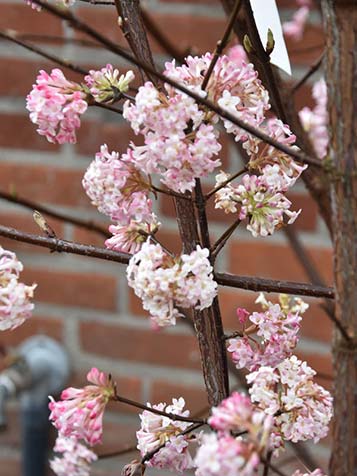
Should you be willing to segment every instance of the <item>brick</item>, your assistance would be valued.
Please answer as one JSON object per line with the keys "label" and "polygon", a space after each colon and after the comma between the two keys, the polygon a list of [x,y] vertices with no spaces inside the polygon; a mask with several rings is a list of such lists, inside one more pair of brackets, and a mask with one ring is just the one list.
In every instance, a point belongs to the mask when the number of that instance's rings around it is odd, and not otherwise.
{"label": "brick", "polygon": [[92,207],[89,199],[85,193],[81,183],[84,173],[79,170],[74,170],[58,168],[48,165],[29,165],[4,162],[0,164],[0,187],[4,189],[13,189],[24,197],[30,197],[32,200],[44,203],[50,203],[67,206],[75,206]]}
{"label": "brick", "polygon": [[47,151],[55,152],[59,150],[59,146],[54,144],[50,144],[45,138],[36,133],[36,126],[30,122],[30,120],[28,116],[16,114],[6,114],[2,113],[0,116],[0,143],[2,147],[18,149],[25,149]]}
{"label": "brick", "polygon": [[[104,243],[106,239],[103,235],[98,233],[94,231],[88,230],[84,228],[73,226],[73,241],[85,244],[88,244],[101,247],[103,247],[106,245]],[[102,225],[105,227],[105,224]],[[109,226],[109,222],[107,225]]]}
{"label": "brick", "polygon": [[38,335],[39,334],[48,336],[58,341],[62,341],[63,337],[63,322],[61,318],[56,319],[43,316],[34,316],[13,331],[4,331],[1,335],[1,342],[7,347],[16,347],[28,338],[34,335]]}
{"label": "brick", "polygon": [[[48,64],[43,61],[31,61],[9,57],[0,59],[0,69],[4,71],[6,67],[6,74],[1,75],[0,80],[0,94],[4,96],[18,96],[23,97],[29,93],[36,79],[39,69],[48,69]],[[1,6],[0,11],[1,13]]]}
{"label": "brick", "polygon": [[[302,281],[307,281],[306,275],[300,263],[288,245],[284,245],[270,242],[268,237],[263,240],[255,241],[243,241],[232,243],[230,247],[230,271],[242,275],[252,275],[276,279]],[[307,248],[315,264],[328,284],[332,282],[332,257],[331,250],[327,248]]]}
{"label": "brick", "polygon": [[45,269],[36,269],[26,266],[22,275],[23,280],[28,283],[35,282],[39,285],[35,292],[35,301],[52,303],[67,306],[71,306],[106,310],[111,311],[116,311],[116,279],[110,276],[98,273],[80,273],[78,272],[52,271]]}
{"label": "brick", "polygon": [[137,146],[141,144],[140,138],[135,135],[129,125],[125,123],[106,123],[102,124],[92,121],[84,121],[81,126],[78,133],[78,141],[76,145],[77,152],[83,155],[87,155],[94,158],[95,153],[99,151],[102,144],[107,144],[109,149],[122,153],[126,152],[130,142],[134,141]]}
{"label": "brick", "polygon": [[[110,420],[110,413],[107,413],[104,418],[103,433],[103,441],[98,450],[98,454],[104,454],[114,452],[129,447],[137,445],[136,434],[140,424],[139,417],[136,422],[130,423],[119,423]],[[128,463],[132,459],[129,454]]]}
{"label": "brick", "polygon": [[190,414],[193,415],[198,412],[203,412],[202,415],[207,413],[207,397],[206,392],[203,386],[199,387],[189,386],[184,383],[180,384],[174,384],[164,380],[153,380],[151,387],[150,402],[155,404],[161,402],[171,403],[172,399],[182,397],[186,400],[186,408],[190,410]]}
{"label": "brick", "polygon": [[163,332],[155,332],[148,328],[148,330],[130,329],[124,327],[94,322],[82,322],[80,328],[81,346],[84,351],[113,358],[139,362],[145,362],[151,364],[157,364],[172,367],[199,368],[200,362],[199,351],[194,337],[185,335],[181,336],[170,334]]}
{"label": "brick", "polygon": [[22,473],[21,472],[21,465],[20,458],[12,457],[1,457],[0,460],[2,476],[17,476]]}
{"label": "brick", "polygon": [[22,33],[25,32],[29,34],[32,33],[40,35],[52,35],[56,36],[62,34],[62,25],[61,21],[52,15],[43,11],[40,14],[25,4],[14,4],[10,2],[0,4],[0,29],[10,29],[17,30]]}

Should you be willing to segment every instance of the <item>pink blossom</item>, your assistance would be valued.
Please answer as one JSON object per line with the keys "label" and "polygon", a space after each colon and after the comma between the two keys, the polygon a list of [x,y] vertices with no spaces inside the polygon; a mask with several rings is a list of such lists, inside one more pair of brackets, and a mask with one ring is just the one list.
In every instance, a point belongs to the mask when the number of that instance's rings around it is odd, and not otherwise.
{"label": "pink blossom", "polygon": [[249,59],[248,58],[245,50],[243,46],[239,44],[237,44],[229,49],[227,53],[229,60],[236,64],[237,67],[241,68],[243,65],[243,63],[248,63]]}
{"label": "pink blossom", "polygon": [[121,156],[116,152],[109,153],[107,145],[105,143],[96,155],[95,160],[91,163],[86,172],[82,182],[83,186],[93,205],[97,206],[99,211],[109,216],[113,221],[117,221],[121,225],[128,225],[131,220],[140,221],[145,221],[149,223],[153,221],[152,207],[152,203],[148,196],[150,189],[150,185],[148,180],[133,163],[132,151],[129,149],[127,153]]}
{"label": "pink blossom", "polygon": [[154,234],[160,225],[153,214],[153,223],[145,223],[133,220],[132,219],[128,225],[110,225],[109,230],[113,235],[112,237],[106,240],[105,244],[107,248],[117,251],[125,252],[133,254],[137,253],[140,249],[142,245],[147,239],[148,236]]}
{"label": "pink blossom", "polygon": [[218,435],[214,433],[202,435],[202,443],[197,452],[195,459],[195,463],[197,467],[196,476],[237,476],[251,476],[255,474],[260,461],[259,455],[254,447],[241,438],[235,438],[229,435]]}
{"label": "pink blossom", "polygon": [[316,469],[312,472],[307,473],[303,473],[299,470],[295,471],[292,476],[327,476],[320,468]]}
{"label": "pink blossom", "polygon": [[247,375],[247,382],[252,385],[249,391],[252,400],[259,408],[269,415],[274,415],[274,427],[273,431],[276,435],[275,442],[282,445],[284,440],[295,442],[312,439],[315,443],[327,435],[329,423],[332,417],[332,396],[322,387],[312,381],[316,372],[294,356],[286,359],[274,369],[270,367],[260,367],[257,371]]}
{"label": "pink blossom", "polygon": [[[227,213],[237,212],[237,206],[240,205],[238,217],[242,220],[248,218],[247,230],[251,232],[254,237],[260,236],[265,236],[273,234],[276,228],[283,225],[284,215],[288,216],[288,224],[293,223],[296,219],[301,211],[295,212],[290,211],[291,202],[285,196],[282,192],[286,189],[286,179],[282,176],[278,165],[271,166],[267,165],[263,170],[263,174],[259,176],[247,174],[243,176],[241,184],[235,185],[230,183],[218,191],[215,195],[215,208],[223,209]],[[217,184],[223,183],[230,176],[221,173],[218,178]]]}
{"label": "pink blossom", "polygon": [[286,36],[291,38],[296,41],[300,41],[303,36],[305,27],[309,14],[310,10],[310,6],[303,6],[297,10],[294,14],[291,21],[285,22],[283,25],[283,30]]}
{"label": "pink blossom", "polygon": [[[267,144],[256,137],[249,135],[243,146],[250,158],[248,165],[251,170],[262,173],[267,166],[271,166],[270,170],[277,170],[280,176],[281,184],[280,189],[284,191],[293,186],[302,173],[308,166],[300,164],[293,159],[288,155]],[[269,120],[259,128],[273,139],[285,145],[294,147],[296,136],[291,131],[288,125],[277,119],[274,118]],[[279,166],[279,170],[274,166]]]}
{"label": "pink blossom", "polygon": [[32,122],[38,125],[37,131],[40,135],[44,135],[49,142],[66,143],[76,143],[76,137],[75,131],[80,127],[80,115],[86,111],[88,105],[86,101],[86,95],[79,84],[67,80],[61,70],[55,69],[49,74],[41,70],[33,87],[32,91],[28,94],[26,107],[30,112],[30,118]]}
{"label": "pink blossom", "polygon": [[176,319],[180,314],[175,306],[186,308],[191,307],[202,310],[210,306],[217,293],[217,285],[213,278],[212,267],[208,259],[209,251],[199,246],[189,255],[184,254],[176,258],[167,255],[160,245],[154,245],[148,241],[142,245],[142,249],[131,258],[127,270],[128,285],[134,289],[136,295],[142,299],[143,307],[150,312],[152,321],[156,328],[176,324]]}
{"label": "pink blossom", "polygon": [[[141,423],[141,428],[136,434],[138,442],[138,448],[143,456],[147,453],[154,450],[161,445],[165,443],[165,447],[156,453],[147,464],[150,466],[162,469],[168,469],[182,472],[193,467],[193,461],[189,449],[189,443],[193,436],[179,434],[190,426],[191,423],[173,420],[168,417],[158,415],[146,410],[140,415]],[[188,417],[190,413],[188,410],[184,410],[185,401],[182,397],[178,399],[173,398],[171,406],[164,403],[151,406],[158,410],[177,415]]]}
{"label": "pink blossom", "polygon": [[312,92],[313,97],[317,105],[312,109],[305,107],[298,113],[302,124],[306,132],[307,132],[316,152],[317,156],[322,159],[326,157],[329,140],[327,125],[328,121],[327,104],[327,87],[324,79],[321,79],[314,84]]}
{"label": "pink blossom", "polygon": [[120,75],[119,70],[113,68],[112,64],[108,64],[100,70],[90,70],[88,75],[84,78],[91,94],[97,102],[110,102],[119,98],[121,93],[125,92],[128,90],[130,82],[134,79],[134,73],[130,70],[124,75]]}
{"label": "pink blossom", "polygon": [[115,394],[115,386],[109,374],[109,376],[93,367],[87,375],[87,380],[94,385],[88,385],[81,389],[70,387],[63,391],[61,395],[61,400],[57,402],[50,396],[49,410],[51,410],[50,419],[62,435],[66,437],[73,437],[78,439],[82,439],[91,446],[101,442],[102,432],[102,423],[105,407],[108,402]]}
{"label": "pink blossom", "polygon": [[[245,328],[243,331],[243,337],[233,338],[229,340],[229,344],[228,351],[232,353],[232,358],[238,369],[245,368],[251,371],[259,369],[260,366],[266,366],[275,367],[288,357],[290,357],[298,342],[298,334],[301,318],[300,314],[304,312],[306,308],[299,299],[291,302],[287,295],[279,295],[279,304],[274,304],[267,301],[262,294],[256,302],[260,302],[263,306],[263,312],[253,312],[249,317],[249,323],[253,324],[253,327],[248,327],[249,333],[245,334]],[[244,321],[244,327],[246,327],[248,321]]]}
{"label": "pink blossom", "polygon": [[92,462],[97,460],[97,455],[82,444],[75,438],[69,438],[59,435],[56,440],[54,451],[57,453],[62,453],[61,457],[57,455],[54,459],[50,461],[51,468],[57,476],[89,476],[90,472],[90,466]]}
{"label": "pink blossom", "polygon": [[31,300],[33,296],[36,284],[29,286],[19,282],[19,276],[24,267],[14,253],[6,250],[0,246],[0,330],[14,329],[31,317],[34,306]]}
{"label": "pink blossom", "polygon": [[212,407],[212,415],[208,420],[209,425],[216,430],[227,433],[231,431],[241,432],[246,430],[248,439],[261,449],[267,446],[269,439],[269,435],[273,421],[271,417],[266,415],[260,410],[256,410],[253,406],[249,397],[243,394],[234,391],[229,398],[224,399],[217,407]]}

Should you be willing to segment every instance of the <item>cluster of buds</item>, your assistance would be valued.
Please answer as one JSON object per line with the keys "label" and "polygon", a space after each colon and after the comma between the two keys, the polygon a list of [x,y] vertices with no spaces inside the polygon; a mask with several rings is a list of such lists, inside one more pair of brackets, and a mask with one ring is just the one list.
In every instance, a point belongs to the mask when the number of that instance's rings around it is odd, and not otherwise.
{"label": "cluster of buds", "polygon": [[279,303],[274,304],[266,300],[262,292],[256,302],[261,304],[263,308],[263,312],[254,312],[251,314],[244,309],[238,308],[237,312],[238,318],[243,327],[241,337],[233,338],[229,340],[229,344],[228,351],[232,353],[232,358],[238,369],[246,368],[250,371],[256,370],[262,366],[266,366],[275,367],[291,355],[298,342],[298,334],[300,327],[301,316],[309,306],[300,299],[296,298],[291,301],[287,295],[279,295]]}
{"label": "cluster of buds", "polygon": [[[136,434],[138,442],[138,448],[143,456],[158,449],[162,444],[164,447],[155,453],[147,465],[162,469],[169,469],[181,472],[194,467],[192,457],[189,450],[189,444],[195,438],[188,434],[186,435],[182,434],[191,424],[188,422],[173,420],[168,417],[152,413],[146,409],[140,416],[141,424],[141,428]],[[172,404],[160,403],[151,407],[157,410],[185,417],[189,417],[190,412],[184,409],[186,401],[182,398],[172,400]],[[150,403],[147,404],[150,408]]]}
{"label": "cluster of buds", "polygon": [[6,250],[0,246],[0,330],[14,329],[20,325],[31,316],[34,306],[31,300],[37,284],[29,286],[19,282],[19,276],[24,267],[14,253]]}
{"label": "cluster of buds", "polygon": [[60,69],[55,69],[49,74],[42,70],[39,74],[31,92],[27,96],[27,108],[30,112],[30,118],[32,122],[38,125],[37,133],[46,137],[48,141],[61,144],[76,142],[76,131],[80,126],[80,115],[86,111],[89,104],[94,101],[101,102],[109,102],[114,100],[120,92],[127,91],[130,82],[134,76],[130,71],[124,76],[119,76],[119,71],[113,69],[112,65],[108,65],[100,71],[91,71],[85,78],[86,84],[80,84],[68,80]]}

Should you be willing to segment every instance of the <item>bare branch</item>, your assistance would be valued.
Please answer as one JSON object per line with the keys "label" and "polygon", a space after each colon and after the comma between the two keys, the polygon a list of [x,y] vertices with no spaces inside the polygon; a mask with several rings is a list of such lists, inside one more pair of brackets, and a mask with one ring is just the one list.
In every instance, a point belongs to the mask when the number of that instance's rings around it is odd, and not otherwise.
{"label": "bare branch", "polygon": [[291,91],[292,94],[295,94],[306,82],[321,66],[323,62],[325,56],[325,52],[324,51],[318,60],[310,67],[310,68],[300,80],[296,82],[296,84],[292,86]]}
{"label": "bare branch", "polygon": [[37,210],[42,213],[46,215],[65,222],[70,223],[76,226],[84,228],[97,233],[107,238],[111,236],[107,229],[95,222],[90,220],[84,220],[80,218],[73,217],[69,215],[51,209],[38,203],[32,201],[18,196],[15,194],[10,193],[0,190],[0,199],[2,199],[26,208],[32,210],[32,211]]}

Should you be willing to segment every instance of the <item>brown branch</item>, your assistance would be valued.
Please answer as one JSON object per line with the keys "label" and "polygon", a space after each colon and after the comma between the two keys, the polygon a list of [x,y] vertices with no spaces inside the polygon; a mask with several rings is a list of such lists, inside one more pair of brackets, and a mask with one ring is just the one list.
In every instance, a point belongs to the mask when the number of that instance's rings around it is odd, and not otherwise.
{"label": "brown branch", "polygon": [[167,417],[174,421],[179,421],[202,425],[206,424],[206,420],[192,418],[179,415],[172,413],[159,410],[154,408],[126,398],[116,394],[113,398],[114,401],[132,406],[136,408],[148,411],[154,414],[162,416]]}
{"label": "brown branch", "polygon": [[299,162],[310,164],[322,169],[324,165],[320,160],[309,156],[305,153],[285,145],[273,139],[261,130],[238,118],[234,115],[223,109],[218,105],[202,97],[168,77],[156,71],[153,67],[148,65],[146,62],[136,58],[97,31],[92,28],[70,12],[60,10],[50,4],[45,3],[41,0],[33,0],[33,2],[39,5],[45,10],[49,11],[58,17],[68,21],[74,28],[92,37],[105,46],[111,51],[121,56],[153,76],[170,85],[176,89],[184,93],[223,118],[228,120],[239,127],[284,153],[294,158]]}
{"label": "brown branch", "polygon": [[[283,281],[245,276],[240,276],[224,273],[216,273],[215,278],[218,284],[257,292],[261,291],[266,292],[273,292],[309,296],[319,298],[323,297],[330,299],[334,299],[334,292],[333,288],[314,285],[306,283]],[[70,241],[53,238],[49,238],[24,232],[11,228],[0,225],[0,235],[13,240],[47,248],[59,252],[63,252],[86,256],[125,264],[127,265],[132,255],[122,252],[118,252],[90,245],[85,245]]]}
{"label": "brown branch", "polygon": [[167,53],[172,57],[176,59],[179,63],[183,63],[186,54],[181,53],[170,40],[157,25],[156,23],[144,8],[141,7],[141,13],[143,21],[147,29],[150,34],[160,45],[164,50]]}
{"label": "brown branch", "polygon": [[136,451],[138,451],[136,444],[135,444],[126,447],[119,450],[107,453],[99,454],[97,455],[99,460],[107,459],[120,456]]}
{"label": "brown branch", "polygon": [[318,59],[303,76],[303,77],[292,86],[291,91],[292,94],[295,94],[306,82],[321,66],[323,62],[325,56],[325,52],[323,52],[321,56]]}
{"label": "brown branch", "polygon": [[[158,453],[161,449],[165,447],[168,442],[167,440],[166,442],[158,446],[158,447],[144,455],[141,460],[141,464],[144,464],[152,459],[154,455]],[[202,424],[194,424],[185,430],[179,433],[177,436],[182,435],[186,435],[204,425]]]}
{"label": "brown branch", "polygon": [[283,293],[320,298],[322,297],[330,299],[334,299],[334,288],[321,286],[305,283],[285,281],[276,280],[246,276],[238,276],[227,273],[215,273],[215,279],[219,285],[259,292],[261,291],[266,292]]}
{"label": "brown branch", "polygon": [[27,199],[20,197],[15,194],[10,193],[0,190],[0,199],[2,199],[18,205],[24,207],[33,211],[36,210],[46,215],[51,217],[95,232],[107,238],[111,236],[107,229],[96,223],[92,221],[84,220],[83,219],[70,216],[61,212],[58,212],[49,208]]}
{"label": "brown branch", "polygon": [[0,225],[0,236],[2,236],[13,240],[47,248],[53,251],[70,253],[84,256],[106,260],[128,265],[131,255],[127,253],[114,251],[90,245],[86,245],[56,238],[50,238],[39,235],[36,235],[24,232],[11,228]]}
{"label": "brown branch", "polygon": [[218,41],[212,60],[206,73],[201,86],[202,90],[205,90],[207,86],[212,73],[217,62],[220,56],[224,50],[227,45],[235,23],[239,10],[241,6],[241,0],[235,0],[235,3],[225,30],[221,40]]}
{"label": "brown branch", "polygon": [[206,201],[212,196],[231,182],[243,174],[247,172],[247,168],[245,166],[244,169],[241,170],[231,176],[225,181],[221,183],[221,184],[210,191],[205,195],[205,199]]}
{"label": "brown branch", "polygon": [[88,71],[75,64],[57,56],[49,53],[42,49],[24,40],[21,40],[18,32],[11,30],[5,31],[0,31],[0,37],[10,41],[19,45],[26,49],[35,53],[40,56],[45,58],[51,61],[76,73],[83,75],[87,75]]}
{"label": "brown branch", "polygon": [[212,249],[211,253],[213,258],[213,260],[215,260],[217,256],[223,247],[224,247],[228,240],[234,232],[241,222],[241,220],[237,219],[220,237],[213,246]]}

